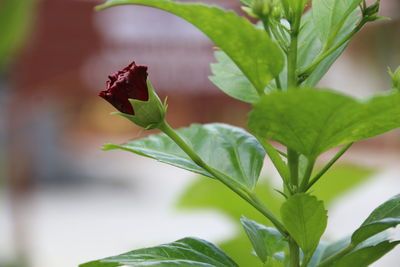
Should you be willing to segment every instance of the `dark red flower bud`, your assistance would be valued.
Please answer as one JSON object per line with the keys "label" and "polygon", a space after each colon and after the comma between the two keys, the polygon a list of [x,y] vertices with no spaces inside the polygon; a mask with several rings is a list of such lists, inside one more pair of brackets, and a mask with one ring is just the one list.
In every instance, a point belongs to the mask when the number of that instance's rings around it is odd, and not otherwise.
{"label": "dark red flower bud", "polygon": [[144,101],[148,101],[149,97],[147,82],[147,66],[137,66],[134,61],[130,65],[112,75],[109,76],[109,80],[107,82],[107,89],[99,93],[99,96],[105,99],[111,104],[118,110],[123,113],[127,114],[134,115],[134,110],[129,99],[134,99]]}
{"label": "dark red flower bud", "polygon": [[109,81],[107,81],[107,89],[99,93],[99,96],[103,98],[113,105],[119,112],[115,113],[126,118],[138,125],[146,129],[153,129],[159,127],[160,124],[164,122],[167,107],[166,103],[162,103],[152,87],[151,83],[147,79],[147,66],[137,66],[133,61],[129,66],[109,77]]}

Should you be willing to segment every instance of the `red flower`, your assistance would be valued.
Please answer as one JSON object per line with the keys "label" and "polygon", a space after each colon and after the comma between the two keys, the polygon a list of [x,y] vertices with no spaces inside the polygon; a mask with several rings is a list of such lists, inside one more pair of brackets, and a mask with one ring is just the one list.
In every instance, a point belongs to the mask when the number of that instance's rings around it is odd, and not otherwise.
{"label": "red flower", "polygon": [[134,110],[129,100],[127,99],[134,99],[144,101],[148,101],[149,95],[147,84],[147,66],[137,66],[134,61],[130,65],[110,76],[107,82],[107,89],[99,93],[99,96],[105,99],[111,104],[118,110],[123,113],[127,114],[134,115]]}

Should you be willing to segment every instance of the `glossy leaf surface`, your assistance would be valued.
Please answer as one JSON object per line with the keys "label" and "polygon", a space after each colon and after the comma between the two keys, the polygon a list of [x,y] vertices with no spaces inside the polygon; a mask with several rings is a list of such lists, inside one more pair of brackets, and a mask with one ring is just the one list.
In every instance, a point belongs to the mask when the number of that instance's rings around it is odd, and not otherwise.
{"label": "glossy leaf surface", "polygon": [[325,210],[323,202],[316,199],[316,197],[305,194],[297,194],[288,198],[288,200],[281,206],[281,215],[283,223],[288,231],[303,251],[306,258],[311,257],[318,244],[327,224],[327,211]]}
{"label": "glossy leaf surface", "polygon": [[142,267],[146,266],[168,267],[183,266],[214,267],[235,267],[239,266],[222,251],[214,245],[204,240],[193,238],[186,238],[170,243],[154,247],[135,250],[127,253],[80,265],[80,267],[106,267],[129,266]]}
{"label": "glossy leaf surface", "polygon": [[284,59],[283,54],[277,44],[263,31],[256,28],[246,19],[233,12],[224,10],[220,8],[197,3],[186,3],[163,0],[110,0],[97,8],[101,9],[117,5],[132,4],[143,5],[157,8],[174,14],[186,20],[195,26],[203,32],[221,49],[230,57],[258,91],[262,91],[271,80],[282,71]]}
{"label": "glossy leaf surface", "polygon": [[[263,162],[265,152],[255,137],[240,128],[223,124],[216,123],[204,125],[194,124],[187,128],[179,129],[177,132],[208,165],[231,177],[243,185],[249,188],[253,188],[257,182]],[[213,176],[192,161],[169,137],[164,134],[155,134],[148,137],[132,141],[122,145],[105,145],[104,150],[116,149],[120,149],[128,151],[144,156],[181,168],[213,178]]]}
{"label": "glossy leaf surface", "polygon": [[255,133],[264,137],[273,139],[309,157],[314,158],[325,151],[336,146],[372,137],[400,127],[400,94],[392,94],[374,97],[364,101],[360,101],[336,92],[328,90],[299,89],[286,92],[274,92],[263,97],[255,106],[250,115],[249,128]]}

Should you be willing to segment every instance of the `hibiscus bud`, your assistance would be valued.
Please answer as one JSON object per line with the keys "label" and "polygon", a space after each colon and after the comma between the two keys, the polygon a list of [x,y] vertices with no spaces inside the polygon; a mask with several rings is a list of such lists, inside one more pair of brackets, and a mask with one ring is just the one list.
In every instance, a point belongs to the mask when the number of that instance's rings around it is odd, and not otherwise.
{"label": "hibiscus bud", "polygon": [[400,91],[400,65],[393,73],[389,68],[389,73],[392,79],[392,88],[393,90],[397,90]]}
{"label": "hibiscus bud", "polygon": [[158,124],[164,121],[166,108],[161,102],[147,78],[147,66],[137,66],[134,61],[130,65],[110,76],[107,82],[107,89],[99,93],[99,96],[105,99],[118,110],[117,114],[127,118],[136,124],[147,129],[157,128]]}

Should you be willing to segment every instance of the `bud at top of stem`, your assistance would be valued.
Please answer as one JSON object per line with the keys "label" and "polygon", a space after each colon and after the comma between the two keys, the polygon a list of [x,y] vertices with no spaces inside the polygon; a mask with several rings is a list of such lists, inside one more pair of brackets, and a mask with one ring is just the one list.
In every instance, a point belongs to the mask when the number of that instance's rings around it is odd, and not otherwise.
{"label": "bud at top of stem", "polygon": [[156,128],[165,118],[166,105],[161,102],[147,78],[147,66],[137,66],[134,61],[130,65],[112,75],[109,76],[109,81],[107,81],[107,89],[99,93],[99,96],[106,100],[118,110],[117,114],[127,118],[136,124],[147,129]]}

